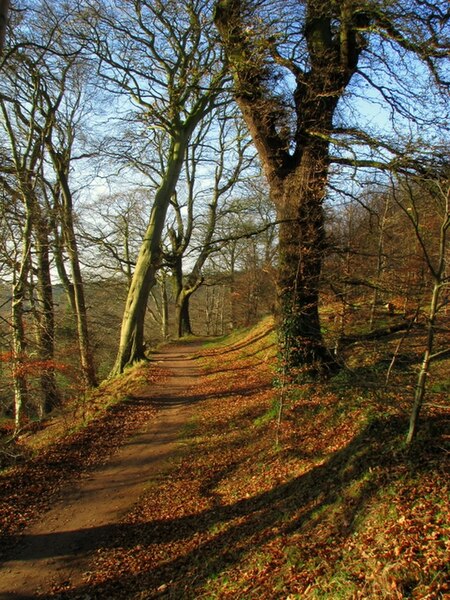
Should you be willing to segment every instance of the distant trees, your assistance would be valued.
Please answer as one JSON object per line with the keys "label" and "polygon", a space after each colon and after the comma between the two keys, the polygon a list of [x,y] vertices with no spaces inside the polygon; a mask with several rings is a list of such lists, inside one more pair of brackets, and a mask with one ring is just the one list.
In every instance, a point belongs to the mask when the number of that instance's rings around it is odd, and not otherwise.
{"label": "distant trees", "polygon": [[[417,422],[425,397],[428,382],[432,376],[432,363],[450,356],[450,348],[448,343],[449,274],[450,191],[446,158],[442,157],[431,164],[421,163],[421,173],[397,173],[362,192],[358,203],[336,207],[329,221],[329,239],[331,250],[324,267],[324,289],[331,288],[330,300],[340,306],[335,315],[335,349],[338,354],[349,328],[362,327],[361,339],[371,336],[385,336],[393,328],[403,332],[386,373],[386,383],[395,364],[400,347],[411,333],[415,332],[414,353],[422,357],[416,359],[419,365],[407,442],[411,444],[417,429]],[[418,331],[423,341],[417,345]]]}
{"label": "distant trees", "polygon": [[[275,210],[269,196],[267,187],[260,175],[256,173],[239,187],[239,192],[229,200],[217,224],[216,240],[220,250],[209,258],[206,269],[210,276],[217,279],[227,291],[225,303],[226,309],[226,330],[255,323],[261,315],[273,312],[275,296],[274,282],[277,265],[277,230]],[[213,291],[209,295],[216,301]]]}

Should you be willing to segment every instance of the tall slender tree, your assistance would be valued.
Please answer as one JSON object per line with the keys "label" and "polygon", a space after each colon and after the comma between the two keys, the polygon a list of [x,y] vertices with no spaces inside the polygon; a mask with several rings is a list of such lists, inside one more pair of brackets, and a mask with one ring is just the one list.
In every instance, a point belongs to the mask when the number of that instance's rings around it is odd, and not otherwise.
{"label": "tall slender tree", "polygon": [[[161,261],[161,238],[168,208],[178,182],[191,138],[201,120],[214,108],[223,89],[224,72],[220,61],[219,50],[212,42],[213,29],[210,0],[189,0],[175,1],[143,0],[138,2],[127,0],[123,2],[90,2],[86,11],[85,34],[91,41],[99,62],[99,72],[113,93],[127,94],[134,106],[132,113],[139,136],[144,136],[147,153],[163,148],[163,168],[156,171],[144,167],[146,175],[154,178],[156,189],[148,225],[136,263],[127,298],[122,322],[118,354],[112,374],[119,374],[128,366],[144,357],[144,324],[148,297]],[[144,163],[135,153],[133,164],[142,171]]]}

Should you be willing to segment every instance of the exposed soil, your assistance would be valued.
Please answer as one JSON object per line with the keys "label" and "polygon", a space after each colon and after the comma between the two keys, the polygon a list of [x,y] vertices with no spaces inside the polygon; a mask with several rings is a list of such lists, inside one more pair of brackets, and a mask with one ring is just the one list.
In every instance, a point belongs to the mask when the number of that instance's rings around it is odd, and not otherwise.
{"label": "exposed soil", "polygon": [[89,472],[75,484],[64,489],[50,510],[41,516],[40,520],[24,530],[19,542],[8,554],[0,568],[0,600],[45,597],[53,588],[66,584],[75,585],[82,580],[83,573],[87,570],[90,558],[101,545],[102,538],[108,536],[110,529],[118,524],[125,513],[133,506],[144,491],[155,482],[168,466],[168,461],[175,455],[180,431],[189,421],[192,411],[193,398],[188,396],[184,391],[195,383],[197,372],[194,354],[197,345],[190,344],[185,346],[170,346],[152,357],[169,371],[169,377],[162,383],[150,385],[145,392],[148,401],[158,407],[156,417],[149,421],[139,432],[124,443],[105,465]]}

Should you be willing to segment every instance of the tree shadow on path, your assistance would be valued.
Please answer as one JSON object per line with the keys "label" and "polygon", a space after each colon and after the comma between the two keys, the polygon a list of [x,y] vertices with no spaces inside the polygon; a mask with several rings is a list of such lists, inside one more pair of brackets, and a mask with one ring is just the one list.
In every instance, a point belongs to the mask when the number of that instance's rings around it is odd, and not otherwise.
{"label": "tree shadow on path", "polygon": [[[59,594],[58,598],[70,599],[81,598],[85,594],[91,598],[126,598],[141,590],[146,598],[160,597],[182,599],[195,599],[206,581],[217,576],[225,570],[241,563],[248,553],[279,536],[295,532],[308,536],[318,513],[339,501],[340,510],[335,528],[338,536],[344,539],[353,532],[356,520],[373,497],[382,487],[390,484],[409,471],[433,468],[438,460],[424,461],[418,456],[399,451],[399,440],[405,429],[405,422],[397,418],[376,419],[350,441],[348,445],[332,454],[325,462],[312,468],[302,475],[255,496],[241,499],[232,504],[219,505],[216,497],[211,507],[198,513],[171,519],[156,520],[135,524],[120,524],[103,527],[95,527],[78,532],[83,538],[83,547],[92,554],[100,549],[140,550],[156,545],[178,548],[185,543],[188,551],[155,564],[150,561],[140,566],[138,574],[125,571],[102,584],[85,585]],[[49,548],[47,556],[56,559],[50,548],[61,547],[70,555],[71,550],[64,545],[64,533],[46,535],[39,545]],[[438,456],[440,451],[437,443],[435,448],[428,448],[428,457]],[[442,431],[442,418],[439,423],[428,422],[429,427]],[[345,493],[356,483],[358,489],[349,496]],[[38,557],[29,555],[30,560]],[[74,532],[66,532],[72,537]]]}

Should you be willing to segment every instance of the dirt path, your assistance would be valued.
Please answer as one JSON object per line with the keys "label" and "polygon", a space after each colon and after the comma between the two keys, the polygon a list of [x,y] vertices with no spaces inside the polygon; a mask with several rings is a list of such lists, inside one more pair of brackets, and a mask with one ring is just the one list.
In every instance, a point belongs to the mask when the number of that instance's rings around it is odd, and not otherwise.
{"label": "dirt path", "polygon": [[42,517],[40,521],[25,530],[20,543],[0,567],[0,600],[6,600],[45,597],[53,587],[68,582],[75,585],[81,582],[89,563],[89,558],[101,545],[102,539],[110,533],[147,487],[167,466],[168,459],[174,455],[180,431],[192,414],[192,401],[186,398],[185,389],[195,384],[197,372],[193,353],[198,345],[168,347],[152,358],[170,371],[168,379],[161,384],[153,385],[148,391],[149,400],[156,403],[159,409],[157,416],[139,434],[128,440],[106,464],[83,478],[71,489],[65,490],[56,505]]}

